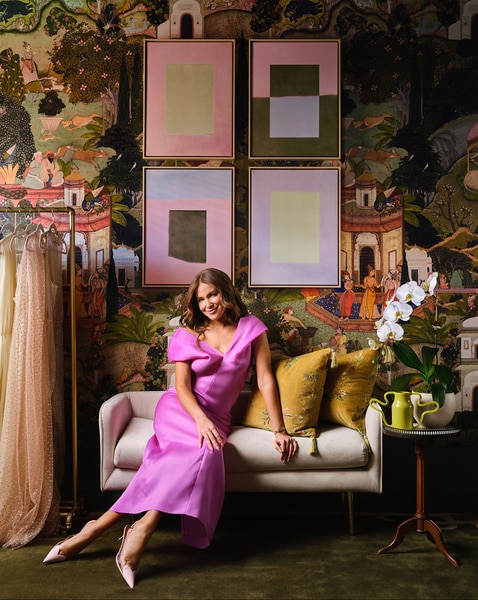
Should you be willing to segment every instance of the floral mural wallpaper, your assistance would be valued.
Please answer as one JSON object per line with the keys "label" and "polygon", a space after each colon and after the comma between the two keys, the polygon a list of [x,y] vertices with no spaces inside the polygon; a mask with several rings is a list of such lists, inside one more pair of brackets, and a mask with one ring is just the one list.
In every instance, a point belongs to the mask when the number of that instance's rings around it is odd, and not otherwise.
{"label": "floral mural wallpaper", "polygon": [[[74,289],[76,304],[79,436],[80,463],[96,456],[97,416],[100,403],[120,390],[164,389],[168,382],[167,339],[180,314],[185,289],[143,287],[143,167],[154,166],[199,168],[210,166],[234,167],[234,279],[251,311],[268,323],[271,343],[293,355],[326,345],[346,353],[367,345],[386,302],[401,283],[411,279],[423,284],[433,271],[440,274],[432,305],[420,307],[409,343],[439,343],[443,361],[456,367],[460,361],[460,337],[465,322],[478,339],[478,326],[474,321],[478,307],[478,221],[475,206],[478,201],[478,17],[470,1],[448,0],[199,0],[186,4],[181,0],[0,0],[0,232],[6,232],[14,219],[52,221],[75,251],[75,274],[70,273],[65,257],[65,317],[69,312],[68,295]],[[248,286],[249,167],[332,167],[341,169],[340,286],[335,288],[253,288]],[[143,159],[144,40],[180,38],[235,39],[235,150],[233,160]],[[249,41],[253,39],[295,40],[340,39],[341,157],[318,160],[253,160],[248,155]],[[49,206],[73,206],[76,218],[75,239],[71,239],[66,216],[48,213]],[[1,213],[1,206],[42,207],[42,215]],[[472,352],[464,369],[460,388],[468,385],[465,377],[478,369],[478,358]],[[472,397],[460,409],[477,410]],[[66,382],[71,375],[66,362]]]}

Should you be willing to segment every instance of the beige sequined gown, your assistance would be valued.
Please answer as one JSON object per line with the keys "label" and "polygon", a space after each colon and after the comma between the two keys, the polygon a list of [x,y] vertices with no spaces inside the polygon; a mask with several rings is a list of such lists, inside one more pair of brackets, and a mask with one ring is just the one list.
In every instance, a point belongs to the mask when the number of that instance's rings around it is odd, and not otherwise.
{"label": "beige sequined gown", "polygon": [[13,235],[11,234],[0,240],[0,432],[2,427],[5,402],[7,377],[13,324],[14,310],[14,298],[16,286],[16,254],[14,249],[11,245]]}
{"label": "beige sequined gown", "polygon": [[25,545],[40,533],[47,535],[54,533],[57,527],[59,518],[59,493],[54,455],[59,443],[53,424],[58,418],[57,395],[54,391],[55,377],[53,363],[57,354],[56,337],[53,333],[53,295],[49,265],[46,255],[47,241],[40,232],[34,232],[27,237],[18,270],[14,318],[3,423],[0,439],[0,543],[5,547],[15,548]]}

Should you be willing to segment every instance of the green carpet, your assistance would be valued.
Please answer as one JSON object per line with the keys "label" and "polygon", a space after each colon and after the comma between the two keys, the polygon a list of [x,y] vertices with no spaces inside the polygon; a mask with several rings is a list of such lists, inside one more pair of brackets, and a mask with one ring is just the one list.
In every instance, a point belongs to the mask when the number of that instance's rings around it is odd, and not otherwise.
{"label": "green carpet", "polygon": [[337,599],[478,599],[478,521],[446,515],[444,520],[434,515],[435,520],[443,527],[445,547],[460,563],[458,567],[452,566],[425,535],[414,532],[408,533],[401,545],[388,554],[378,555],[377,550],[392,541],[397,524],[410,515],[356,515],[356,536],[348,536],[343,515],[334,514],[246,513],[231,511],[223,513],[212,546],[205,550],[195,550],[181,545],[178,517],[166,516],[149,544],[138,571],[136,588],[129,589],[116,569],[114,557],[119,546],[118,538],[122,532],[121,523],[86,549],[75,560],[47,566],[41,561],[57,539],[38,538],[22,549],[0,549],[0,599],[19,599],[184,599]]}

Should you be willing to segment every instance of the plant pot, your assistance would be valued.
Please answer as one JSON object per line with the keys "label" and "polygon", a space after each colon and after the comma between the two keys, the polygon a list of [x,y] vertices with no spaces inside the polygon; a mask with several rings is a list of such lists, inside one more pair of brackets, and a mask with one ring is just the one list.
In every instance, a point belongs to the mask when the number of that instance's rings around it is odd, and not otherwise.
{"label": "plant pot", "polygon": [[[456,407],[455,393],[447,393],[445,396],[445,400],[444,405],[435,412],[424,416],[421,427],[429,429],[437,429],[445,427],[449,424],[455,415]],[[414,417],[417,422],[420,418],[421,413],[427,410],[427,407],[420,407],[416,405],[419,398],[417,394],[412,393],[411,400],[414,407]],[[422,403],[428,402],[432,401],[432,393],[421,393],[421,399]]]}

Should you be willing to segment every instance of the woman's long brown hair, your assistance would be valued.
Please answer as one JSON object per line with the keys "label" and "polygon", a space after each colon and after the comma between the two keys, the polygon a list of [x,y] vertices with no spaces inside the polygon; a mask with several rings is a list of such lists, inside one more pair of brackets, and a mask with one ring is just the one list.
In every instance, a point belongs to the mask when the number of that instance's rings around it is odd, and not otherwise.
{"label": "woman's long brown hair", "polygon": [[223,303],[226,308],[225,317],[228,324],[237,323],[240,318],[248,314],[247,308],[238,291],[227,274],[215,268],[208,268],[199,272],[194,278],[190,285],[187,293],[185,302],[186,308],[180,319],[180,324],[200,334],[204,332],[210,320],[200,311],[197,299],[197,289],[201,283],[208,284],[221,294]]}

